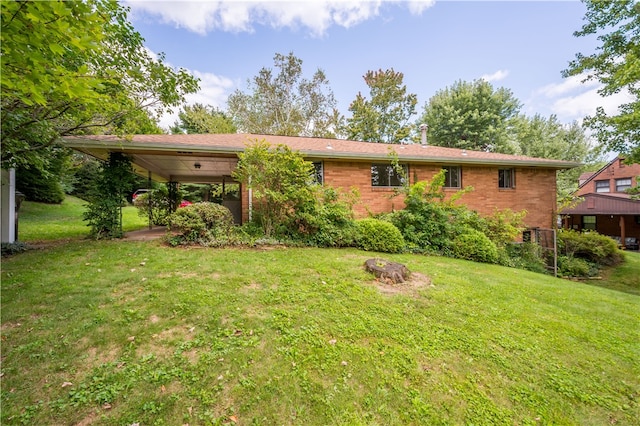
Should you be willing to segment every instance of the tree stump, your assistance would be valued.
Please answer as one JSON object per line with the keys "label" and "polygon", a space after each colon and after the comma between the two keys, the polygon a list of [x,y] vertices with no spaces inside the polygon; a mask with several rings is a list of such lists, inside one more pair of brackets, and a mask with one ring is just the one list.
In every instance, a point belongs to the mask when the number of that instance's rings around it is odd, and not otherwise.
{"label": "tree stump", "polygon": [[379,279],[393,284],[404,283],[409,276],[410,272],[405,265],[399,263],[393,262],[378,258],[368,259],[365,263],[366,270],[373,273]]}

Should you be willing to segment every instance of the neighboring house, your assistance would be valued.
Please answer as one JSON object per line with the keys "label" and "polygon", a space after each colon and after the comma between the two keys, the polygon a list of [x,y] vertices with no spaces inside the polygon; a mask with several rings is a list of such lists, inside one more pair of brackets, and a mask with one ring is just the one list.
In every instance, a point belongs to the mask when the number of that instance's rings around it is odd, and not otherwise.
{"label": "neighboring house", "polygon": [[575,194],[583,199],[580,203],[573,207],[563,209],[560,213],[563,218],[563,227],[578,230],[594,230],[601,234],[610,236],[617,240],[622,247],[637,250],[640,239],[640,200],[635,200],[624,190],[638,186],[637,179],[640,175],[640,164],[625,164],[623,157],[617,157],[598,171],[587,176],[581,176],[579,187]]}
{"label": "neighboring house", "polygon": [[[401,166],[405,168],[410,183],[430,179],[443,168],[447,170],[445,192],[450,195],[467,186],[472,186],[474,190],[463,195],[459,202],[484,215],[492,214],[496,209],[527,210],[526,226],[548,228],[554,226],[556,215],[556,170],[571,168],[579,164],[563,161],[447,148],[417,144],[395,145],[331,139],[244,134],[222,134],[182,135],[137,135],[124,139],[113,136],[66,137],[64,145],[105,160],[111,151],[124,152],[130,156],[138,173],[160,182],[199,183],[232,183],[231,174],[238,162],[238,154],[254,141],[264,139],[273,146],[283,144],[300,153],[315,165],[317,177],[323,184],[346,190],[357,187],[360,197],[354,209],[358,217],[405,208],[402,196],[393,196],[402,183],[391,165],[389,153],[394,150]],[[250,189],[242,186],[240,199],[235,207],[237,220],[243,222],[249,218],[252,204],[252,195]]]}

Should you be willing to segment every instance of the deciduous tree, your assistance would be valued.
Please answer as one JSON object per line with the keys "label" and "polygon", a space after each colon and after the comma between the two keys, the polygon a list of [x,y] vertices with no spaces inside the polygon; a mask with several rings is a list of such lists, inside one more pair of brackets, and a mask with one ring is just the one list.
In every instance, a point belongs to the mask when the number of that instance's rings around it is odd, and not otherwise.
{"label": "deciduous tree", "polygon": [[56,1],[39,2],[37,1],[2,1],[1,45],[2,167],[12,167],[17,165],[43,167],[48,157],[38,155],[45,148],[52,145],[60,136],[85,133],[124,133],[127,129],[128,117],[134,116],[134,121],[145,118],[140,115],[141,110],[149,120],[148,112],[157,114],[182,103],[184,94],[197,91],[197,80],[184,70],[176,70],[166,65],[162,55],[155,59],[143,46],[143,39],[126,18],[128,10],[112,0]]}
{"label": "deciduous tree", "polygon": [[585,76],[585,80],[596,80],[603,84],[599,92],[603,97],[626,91],[631,97],[630,102],[620,105],[616,114],[608,115],[602,107],[597,108],[596,114],[586,118],[585,124],[594,130],[599,141],[601,150],[625,154],[630,162],[640,161],[640,3],[634,0],[603,1],[599,0],[582,0],[587,8],[584,27],[573,34],[578,37],[597,35],[601,43],[596,52],[588,55],[578,53],[567,69],[563,71],[564,76]]}
{"label": "deciduous tree", "polygon": [[331,137],[335,136],[336,128],[336,102],[325,74],[321,69],[317,69],[310,80],[302,77],[302,60],[290,53],[286,56],[276,52],[274,63],[277,72],[270,68],[262,68],[256,76],[249,80],[247,92],[237,90],[228,97],[228,111],[238,129],[243,132],[277,135]]}
{"label": "deciduous tree", "polygon": [[363,77],[370,90],[370,99],[366,98],[359,92],[349,108],[353,116],[347,119],[346,132],[349,139],[372,142],[393,143],[399,143],[408,139],[411,132],[412,127],[409,121],[415,113],[417,98],[416,94],[407,93],[406,85],[403,85],[403,73],[388,69],[389,70],[368,71]]}
{"label": "deciduous tree", "polygon": [[514,153],[516,148],[510,141],[509,130],[521,107],[520,103],[513,95],[511,91],[505,88],[494,89],[490,83],[484,80],[477,80],[473,82],[458,81],[452,86],[439,91],[425,105],[423,115],[418,119],[418,124],[428,124],[428,142],[433,145],[457,148],[470,149],[504,153]]}
{"label": "deciduous tree", "polygon": [[221,110],[210,105],[205,105],[197,103],[192,106],[186,106],[179,114],[179,121],[176,121],[171,129],[172,133],[202,134],[215,133],[236,133],[237,129],[232,120]]}

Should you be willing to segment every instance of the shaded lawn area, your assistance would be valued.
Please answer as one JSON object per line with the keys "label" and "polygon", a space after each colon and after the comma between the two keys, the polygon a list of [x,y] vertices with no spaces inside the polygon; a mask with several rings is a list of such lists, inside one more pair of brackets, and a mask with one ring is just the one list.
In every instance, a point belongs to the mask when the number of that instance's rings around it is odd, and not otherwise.
{"label": "shaded lawn area", "polygon": [[[83,219],[83,215],[87,201],[68,195],[61,204],[47,204],[26,201],[22,203],[19,213],[19,224],[18,239],[23,242],[36,242],[69,239],[80,239],[88,236],[90,229]],[[123,231],[127,232],[143,228],[148,225],[148,221],[144,218],[138,216],[138,210],[132,206],[125,206],[123,210]]]}
{"label": "shaded lawn area", "polygon": [[[44,250],[30,251],[2,261],[2,424],[312,424],[500,424],[637,425],[640,393],[640,297],[632,294],[508,268],[437,257],[410,255],[384,255],[387,259],[405,263],[414,274],[413,282],[395,288],[378,284],[362,269],[363,262],[375,254],[354,250],[314,249],[173,249],[154,242],[106,242],[76,241]],[[637,268],[635,257],[628,267]]]}

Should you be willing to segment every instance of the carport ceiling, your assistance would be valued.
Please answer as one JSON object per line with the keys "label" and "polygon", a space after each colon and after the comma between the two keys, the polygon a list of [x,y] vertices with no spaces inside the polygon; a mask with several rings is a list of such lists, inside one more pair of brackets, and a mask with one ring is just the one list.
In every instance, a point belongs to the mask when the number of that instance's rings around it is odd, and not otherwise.
{"label": "carport ceiling", "polygon": [[236,154],[229,153],[223,154],[216,154],[201,152],[168,151],[148,149],[144,150],[136,149],[127,149],[121,146],[117,148],[112,147],[86,146],[71,146],[76,150],[102,160],[107,160],[110,152],[123,152],[131,158],[133,167],[136,173],[144,177],[148,177],[150,172],[153,180],[159,182],[202,183],[220,183],[224,180],[228,182],[232,181],[231,174],[237,165],[238,159]]}
{"label": "carport ceiling", "polygon": [[165,154],[157,153],[138,153],[134,154],[130,154],[136,173],[147,177],[149,171],[155,176],[154,180],[179,182],[184,183],[211,183],[222,182],[223,178],[229,182],[232,171],[236,168],[238,160],[237,157],[226,157],[188,154],[170,153]]}

